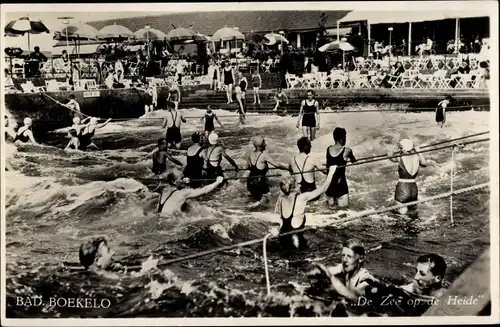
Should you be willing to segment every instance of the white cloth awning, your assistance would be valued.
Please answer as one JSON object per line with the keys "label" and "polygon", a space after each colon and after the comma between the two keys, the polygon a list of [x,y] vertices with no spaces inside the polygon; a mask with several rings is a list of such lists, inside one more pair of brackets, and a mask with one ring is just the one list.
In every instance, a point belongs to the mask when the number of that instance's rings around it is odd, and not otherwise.
{"label": "white cloth awning", "polygon": [[62,51],[66,49],[69,54],[92,54],[96,52],[97,52],[98,47],[102,44],[87,44],[78,46],[76,50],[75,44],[74,46],[70,44],[69,47],[63,46],[53,47],[52,52],[52,56],[57,56],[62,55]]}
{"label": "white cloth awning", "polygon": [[338,21],[341,23],[349,22],[366,21],[370,24],[410,23],[414,23],[428,21],[434,21],[448,19],[465,18],[486,17],[490,15],[483,10],[473,11],[455,11],[451,10],[443,11],[413,11],[410,10],[406,11],[353,11]]}
{"label": "white cloth awning", "polygon": [[[346,27],[348,28],[339,28],[338,34],[341,36],[344,36],[351,33],[352,32],[352,28],[350,27]],[[337,29],[335,28],[331,29],[327,29],[326,32],[327,35],[337,35]]]}

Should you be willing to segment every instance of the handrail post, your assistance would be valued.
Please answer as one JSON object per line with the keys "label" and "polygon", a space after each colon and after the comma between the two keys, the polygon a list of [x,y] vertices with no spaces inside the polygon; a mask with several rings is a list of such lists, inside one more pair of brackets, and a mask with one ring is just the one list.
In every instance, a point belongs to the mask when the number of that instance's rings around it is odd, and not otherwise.
{"label": "handrail post", "polygon": [[271,293],[271,289],[269,273],[268,265],[267,260],[267,248],[266,250],[267,241],[268,237],[272,235],[273,234],[269,233],[264,237],[263,242],[263,254],[264,266],[266,282],[267,295],[269,296]]}

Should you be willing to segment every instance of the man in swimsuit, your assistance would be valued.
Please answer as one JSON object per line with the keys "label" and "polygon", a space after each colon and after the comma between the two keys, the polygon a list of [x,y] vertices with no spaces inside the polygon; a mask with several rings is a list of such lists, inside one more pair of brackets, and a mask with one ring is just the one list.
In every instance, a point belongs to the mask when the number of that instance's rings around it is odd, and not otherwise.
{"label": "man in swimsuit", "polygon": [[269,169],[269,164],[279,169],[285,170],[289,169],[288,165],[279,164],[274,161],[266,150],[266,146],[265,139],[259,136],[255,136],[252,141],[254,148],[255,149],[248,154],[246,160],[249,173],[247,180],[247,189],[255,201],[260,201],[262,197],[270,192],[269,186],[267,183],[266,174]]}
{"label": "man in swimsuit", "polygon": [[[277,201],[275,209],[275,213],[280,214],[280,226],[279,233],[277,228],[271,229],[271,234],[275,236],[296,230],[304,229],[306,222],[305,212],[307,203],[312,200],[319,197],[325,192],[333,177],[336,167],[332,165],[322,186],[319,188],[309,192],[303,192],[299,193],[297,189],[295,179],[291,176],[283,178],[280,184],[280,188],[283,194]],[[296,232],[298,233],[286,235],[280,237],[280,242],[286,250],[297,249],[303,249],[306,245],[306,241],[302,232]]]}
{"label": "man in swimsuit", "polygon": [[24,125],[17,130],[14,140],[14,144],[24,144],[29,142],[32,144],[36,145],[37,143],[34,138],[31,128],[32,124],[32,119],[28,117],[23,120]]}
{"label": "man in swimsuit", "polygon": [[345,174],[346,168],[344,166],[349,162],[354,163],[356,160],[351,149],[346,147],[345,148],[346,140],[346,130],[338,127],[333,130],[333,136],[335,143],[327,148],[326,159],[326,166],[328,167],[334,165],[338,167],[330,185],[325,194],[328,198],[328,203],[331,207],[336,202],[339,207],[347,207],[349,202],[348,187]]}
{"label": "man in swimsuit", "polygon": [[98,129],[105,127],[111,120],[111,118],[110,118],[105,122],[101,124],[98,124],[99,118],[92,117],[88,117],[90,120],[88,124],[84,126],[79,137],[80,141],[80,149],[83,150],[89,149],[91,148],[95,150],[99,150],[99,148],[93,143],[92,138],[95,134],[95,130]]}
{"label": "man in swimsuit", "polygon": [[311,141],[315,139],[316,130],[319,130],[320,126],[319,104],[317,100],[314,99],[314,94],[313,90],[307,90],[307,99],[302,101],[301,104],[299,115],[296,127],[299,128],[302,126],[303,136],[308,137]]}
{"label": "man in swimsuit", "polygon": [[163,124],[163,128],[167,127],[166,136],[167,143],[167,147],[171,148],[174,144],[177,149],[180,149],[182,138],[180,129],[181,127],[181,123],[186,123],[186,119],[184,118],[183,114],[171,106],[169,106],[168,112],[164,120]]}
{"label": "man in swimsuit", "polygon": [[82,266],[87,270],[90,268],[92,270],[96,270],[96,269],[112,271],[122,270],[124,267],[118,263],[113,260],[114,251],[112,251],[108,245],[107,240],[103,237],[97,238],[82,244],[79,250],[79,260]]}
{"label": "man in swimsuit", "polygon": [[275,97],[276,104],[273,110],[273,111],[277,111],[280,107],[281,108],[283,109],[283,113],[286,114],[287,110],[287,105],[289,104],[289,100],[287,96],[282,90],[282,88],[278,88]]}
{"label": "man in swimsuit", "polygon": [[[418,192],[417,185],[415,181],[419,171],[419,167],[426,167],[427,163],[424,157],[419,153],[420,149],[418,147],[414,147],[413,141],[409,139],[403,139],[398,143],[399,151],[393,153],[389,152],[388,156],[390,160],[399,164],[398,170],[399,180],[396,186],[395,195],[395,199],[398,204],[413,202],[418,200]],[[398,210],[400,214],[406,214],[408,211],[408,207],[403,207]],[[397,155],[406,155],[400,157],[392,158]]]}
{"label": "man in swimsuit", "polygon": [[203,117],[201,117],[200,121],[205,121],[204,128],[204,133],[206,138],[208,138],[209,134],[215,131],[215,128],[214,119],[217,121],[221,128],[223,128],[223,126],[220,121],[216,115],[212,110],[211,106],[209,105],[205,114]]}
{"label": "man in swimsuit", "polygon": [[215,133],[211,133],[208,138],[209,143],[209,147],[202,152],[202,156],[204,160],[204,169],[203,174],[208,183],[213,182],[219,176],[223,176],[223,170],[221,166],[222,157],[226,158],[226,159],[234,168],[237,173],[239,169],[236,163],[226,152],[224,147],[218,143],[218,135]]}
{"label": "man in swimsuit", "polygon": [[218,176],[214,182],[201,188],[194,189],[190,187],[190,180],[187,178],[183,178],[182,173],[175,170],[168,174],[167,179],[169,185],[165,187],[159,199],[158,212],[162,215],[170,215],[185,210],[186,201],[189,199],[195,198],[213,191],[221,184],[222,184],[224,180],[222,176]]}
{"label": "man in swimsuit", "polygon": [[169,102],[173,103],[174,107],[174,110],[178,111],[181,98],[181,91],[178,85],[179,84],[175,84],[170,88],[168,97],[167,98],[167,107]]}
{"label": "man in swimsuit", "polygon": [[167,159],[168,159],[177,165],[182,166],[183,164],[179,161],[170,155],[167,151],[167,141],[163,138],[158,139],[158,149],[152,153],[152,171],[155,175],[159,175],[164,173],[167,169]]}
{"label": "man in swimsuit", "polygon": [[228,99],[227,104],[233,103],[232,96],[232,88],[235,80],[233,68],[231,66],[229,62],[224,62],[224,67],[222,71],[222,82],[224,83],[226,91],[227,101]]}
{"label": "man in swimsuit", "polygon": [[300,153],[292,158],[289,164],[289,169],[294,175],[297,183],[300,184],[300,192],[310,192],[316,189],[315,178],[315,169],[325,173],[324,167],[322,167],[317,163],[313,160],[309,158],[309,154],[311,150],[311,144],[310,140],[306,137],[301,137],[297,142],[297,146],[300,152]]}
{"label": "man in swimsuit", "polygon": [[204,149],[203,144],[204,140],[199,132],[194,132],[191,137],[193,144],[192,146],[188,148],[186,155],[186,165],[183,171],[184,177],[190,178],[190,187],[195,188],[199,188],[202,184],[201,180],[203,177],[202,173],[203,169],[203,158],[201,157],[201,153]]}
{"label": "man in swimsuit", "polygon": [[446,121],[446,109],[449,103],[450,103],[451,98],[452,97],[448,96],[443,101],[439,102],[435,111],[435,118],[438,127],[443,128]]}
{"label": "man in swimsuit", "polygon": [[445,260],[440,256],[436,254],[426,254],[417,258],[416,273],[412,282],[408,284],[401,286],[401,288],[408,292],[419,295],[435,297],[441,297],[445,290],[442,284],[447,267]]}

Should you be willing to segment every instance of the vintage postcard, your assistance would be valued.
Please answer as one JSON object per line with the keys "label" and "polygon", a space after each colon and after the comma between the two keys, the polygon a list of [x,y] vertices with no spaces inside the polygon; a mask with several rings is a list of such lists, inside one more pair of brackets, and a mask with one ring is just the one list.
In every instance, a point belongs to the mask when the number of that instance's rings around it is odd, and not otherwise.
{"label": "vintage postcard", "polygon": [[498,3],[490,1],[396,2],[353,2],[114,4],[1,5],[3,29],[1,63],[4,74],[1,89],[1,319],[4,326],[70,326],[397,324],[499,323],[498,122]]}

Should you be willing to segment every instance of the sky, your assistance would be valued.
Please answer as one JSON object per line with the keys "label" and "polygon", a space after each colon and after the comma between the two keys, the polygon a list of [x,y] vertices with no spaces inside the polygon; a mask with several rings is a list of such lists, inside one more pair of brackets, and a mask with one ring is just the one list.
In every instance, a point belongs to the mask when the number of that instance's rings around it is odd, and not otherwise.
{"label": "sky", "polygon": [[[364,11],[372,11],[391,10],[398,11],[417,10],[421,11],[429,3],[417,1],[413,2],[399,1],[390,3],[378,2],[283,2],[274,3],[270,2],[248,3],[167,3],[87,4],[73,4],[41,5],[34,4],[14,5],[2,5],[2,22],[6,22],[25,16],[42,20],[52,33],[48,34],[30,35],[31,51],[36,44],[44,51],[51,51],[53,46],[57,42],[52,39],[53,31],[64,25],[58,17],[74,17],[70,21],[88,22],[118,18],[150,16],[181,12],[224,11],[265,10],[353,10],[360,9]],[[478,1],[447,2],[436,1],[432,4],[435,10],[441,10],[445,7],[455,10],[473,10],[479,8],[486,9],[488,2]],[[28,51],[28,39],[26,35],[19,37],[5,37],[2,43],[4,47],[19,47]]]}

